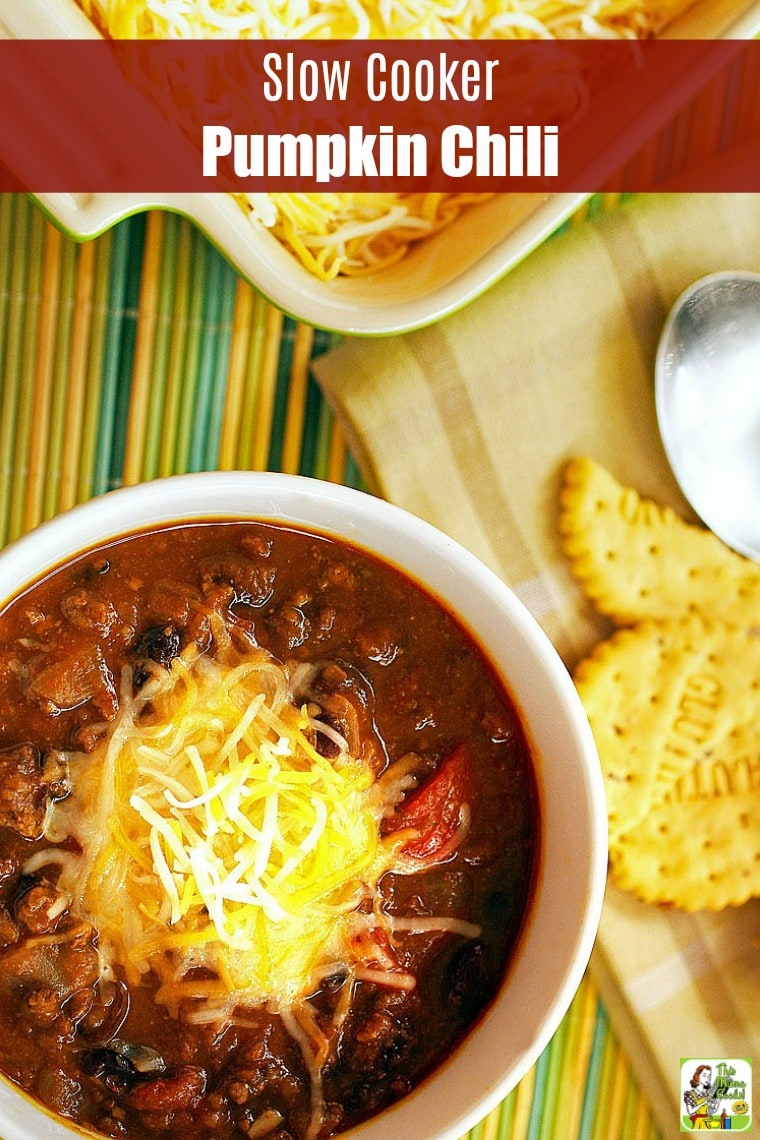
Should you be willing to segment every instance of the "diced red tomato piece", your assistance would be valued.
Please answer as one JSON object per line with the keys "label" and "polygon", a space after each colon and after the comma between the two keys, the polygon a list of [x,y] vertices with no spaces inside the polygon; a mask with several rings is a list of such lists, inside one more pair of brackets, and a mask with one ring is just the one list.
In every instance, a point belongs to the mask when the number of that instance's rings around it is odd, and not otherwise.
{"label": "diced red tomato piece", "polygon": [[442,761],[435,773],[399,806],[395,819],[398,828],[410,828],[420,833],[405,844],[403,849],[405,854],[421,861],[435,862],[437,858],[451,842],[460,826],[462,804],[471,803],[474,793],[473,765],[468,749],[461,744]]}
{"label": "diced red tomato piece", "polygon": [[131,1105],[141,1111],[162,1113],[186,1110],[192,1108],[199,1102],[206,1088],[206,1076],[204,1070],[189,1065],[181,1067],[173,1076],[161,1077],[155,1080],[137,1084],[128,1095]]}

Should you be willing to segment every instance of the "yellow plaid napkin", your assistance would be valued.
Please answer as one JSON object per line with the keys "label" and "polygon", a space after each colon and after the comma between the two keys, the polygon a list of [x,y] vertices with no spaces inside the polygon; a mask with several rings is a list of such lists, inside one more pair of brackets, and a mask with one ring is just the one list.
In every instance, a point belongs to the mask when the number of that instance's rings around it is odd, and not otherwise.
{"label": "yellow plaid napkin", "polygon": [[[376,492],[432,522],[476,553],[508,582],[542,624],[570,667],[607,631],[568,575],[559,547],[556,525],[557,489],[562,462],[572,455],[589,455],[606,465],[619,480],[689,516],[661,448],[652,397],[655,348],[668,308],[687,285],[705,273],[730,268],[760,270],[760,196],[661,195],[643,196],[572,228],[542,246],[487,295],[436,327],[387,340],[346,342],[316,362],[315,373],[341,419],[368,483]],[[601,990],[667,1137],[678,1132],[680,1057],[760,1057],[760,904],[716,915],[666,912],[639,903],[610,888],[592,964]]]}

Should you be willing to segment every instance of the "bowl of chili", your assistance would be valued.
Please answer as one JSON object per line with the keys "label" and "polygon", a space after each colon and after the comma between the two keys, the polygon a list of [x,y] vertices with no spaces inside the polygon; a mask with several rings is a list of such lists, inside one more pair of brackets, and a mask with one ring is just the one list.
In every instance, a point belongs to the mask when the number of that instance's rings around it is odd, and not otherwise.
{"label": "bowl of chili", "polygon": [[0,1131],[6,1140],[93,1135],[315,1140],[339,1134],[368,1140],[456,1138],[496,1105],[537,1059],[564,1015],[585,969],[598,924],[606,871],[606,818],[602,781],[590,729],[569,675],[540,627],[502,581],[454,541],[405,512],[364,493],[300,477],[250,472],[178,476],[110,493],[48,522],[0,553],[0,774]]}

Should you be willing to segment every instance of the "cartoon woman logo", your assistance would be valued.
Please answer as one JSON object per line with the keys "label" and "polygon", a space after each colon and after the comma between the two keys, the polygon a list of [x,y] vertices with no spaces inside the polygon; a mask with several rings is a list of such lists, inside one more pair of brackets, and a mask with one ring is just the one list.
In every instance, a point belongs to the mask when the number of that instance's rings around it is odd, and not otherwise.
{"label": "cartoon woman logo", "polygon": [[692,1123],[692,1130],[709,1130],[722,1129],[722,1118],[718,1114],[721,1102],[715,1095],[717,1084],[713,1082],[712,1067],[703,1063],[697,1067],[690,1081],[691,1088],[685,1091],[683,1097],[687,1112]]}

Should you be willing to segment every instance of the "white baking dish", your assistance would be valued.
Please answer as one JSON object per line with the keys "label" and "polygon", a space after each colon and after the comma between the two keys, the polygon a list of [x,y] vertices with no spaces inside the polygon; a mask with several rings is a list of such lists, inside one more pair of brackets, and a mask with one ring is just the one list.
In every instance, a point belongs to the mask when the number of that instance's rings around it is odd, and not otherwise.
{"label": "white baking dish", "polygon": [[[400,263],[370,276],[323,282],[312,276],[263,226],[250,220],[230,197],[220,194],[168,195],[100,194],[88,195],[40,194],[36,198],[52,220],[75,238],[92,238],[132,212],[153,208],[168,208],[190,217],[227,256],[237,268],[272,303],[298,319],[317,326],[355,334],[385,334],[430,324],[474,299],[507,272],[567,219],[589,195],[583,194],[536,195],[500,194],[466,210],[454,223],[413,248]],[[98,33],[73,0],[0,0],[0,35],[20,38],[95,37]],[[700,0],[668,29],[668,36],[687,39],[749,38],[760,32],[760,1]]]}

